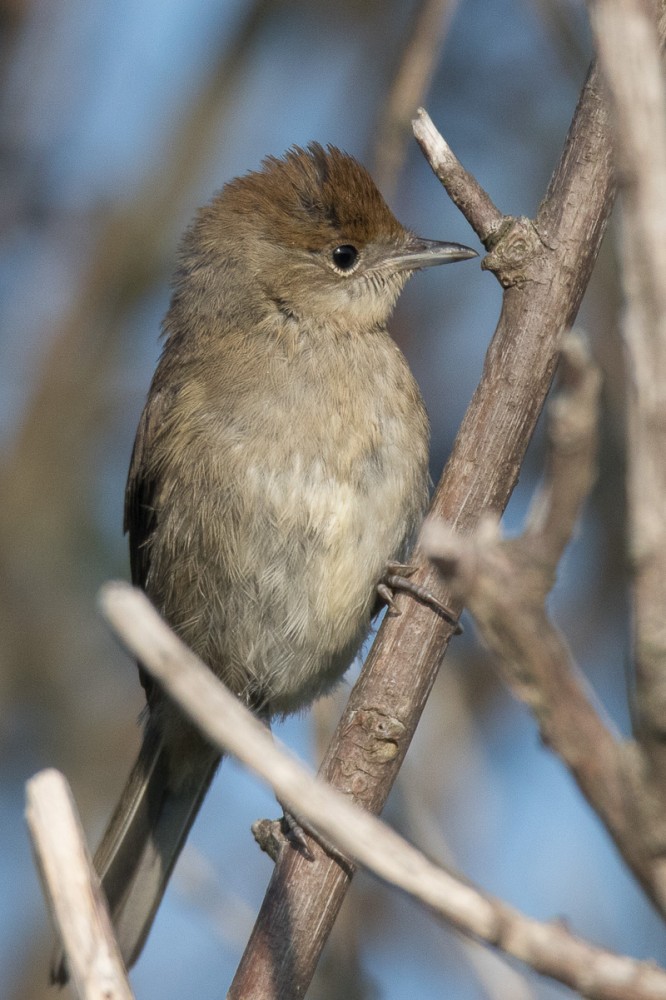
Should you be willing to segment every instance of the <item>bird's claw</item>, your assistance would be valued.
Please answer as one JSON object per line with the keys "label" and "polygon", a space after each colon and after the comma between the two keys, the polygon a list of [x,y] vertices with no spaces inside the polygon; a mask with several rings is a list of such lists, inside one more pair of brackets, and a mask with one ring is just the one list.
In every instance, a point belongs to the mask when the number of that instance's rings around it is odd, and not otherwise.
{"label": "bird's claw", "polygon": [[394,592],[399,590],[410,594],[418,600],[431,608],[455,628],[454,634],[461,634],[463,630],[453,612],[444,605],[426,588],[408,579],[416,570],[415,566],[392,562],[388,562],[385,575],[377,586],[377,594],[387,605],[390,613],[397,615],[402,614],[394,600]]}
{"label": "bird's claw", "polygon": [[314,861],[315,857],[308,843],[305,831],[294,815],[285,809],[282,818],[282,826],[283,832],[289,842],[309,861]]}

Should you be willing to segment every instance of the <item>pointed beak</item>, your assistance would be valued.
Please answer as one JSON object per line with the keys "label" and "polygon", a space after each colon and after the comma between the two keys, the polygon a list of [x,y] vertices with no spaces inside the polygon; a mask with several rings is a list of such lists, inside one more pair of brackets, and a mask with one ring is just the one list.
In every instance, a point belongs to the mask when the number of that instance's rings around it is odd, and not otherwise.
{"label": "pointed beak", "polygon": [[415,270],[477,257],[478,253],[469,247],[459,244],[425,239],[412,235],[407,242],[391,259],[391,263],[396,270]]}

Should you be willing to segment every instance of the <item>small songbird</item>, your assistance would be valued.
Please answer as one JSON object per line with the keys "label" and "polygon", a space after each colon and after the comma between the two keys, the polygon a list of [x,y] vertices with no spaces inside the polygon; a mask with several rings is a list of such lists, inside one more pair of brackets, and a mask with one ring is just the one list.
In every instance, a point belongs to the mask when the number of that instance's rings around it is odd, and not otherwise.
{"label": "small songbird", "polygon": [[[419,388],[385,326],[402,287],[415,270],[477,256],[468,247],[418,238],[396,221],[365,168],[340,150],[314,143],[265,160],[262,169],[231,181],[198,214],[182,240],[171,302],[164,324],[164,345],[137,431],[126,490],[125,528],[129,533],[132,577],[179,635],[244,703],[267,721],[304,707],[339,681],[365,636],[389,564],[406,558],[428,501],[428,421]],[[177,858],[221,758],[142,671],[147,704],[142,748],[95,858],[125,963],[131,967],[140,953]],[[61,955],[53,963],[52,980],[65,982],[67,968]]]}

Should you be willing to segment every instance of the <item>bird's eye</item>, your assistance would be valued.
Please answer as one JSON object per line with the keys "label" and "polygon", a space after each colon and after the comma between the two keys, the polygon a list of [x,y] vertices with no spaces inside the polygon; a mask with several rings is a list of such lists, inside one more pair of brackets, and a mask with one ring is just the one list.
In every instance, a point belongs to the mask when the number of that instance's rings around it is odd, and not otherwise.
{"label": "bird's eye", "polygon": [[358,260],[358,250],[352,245],[347,244],[336,247],[332,252],[332,261],[334,265],[339,271],[348,272],[354,268]]}

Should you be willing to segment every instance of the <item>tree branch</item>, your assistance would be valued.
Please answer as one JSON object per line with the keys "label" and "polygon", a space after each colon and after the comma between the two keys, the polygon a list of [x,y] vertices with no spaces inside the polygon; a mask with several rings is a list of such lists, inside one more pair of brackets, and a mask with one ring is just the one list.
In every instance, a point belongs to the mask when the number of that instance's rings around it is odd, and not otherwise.
{"label": "tree branch", "polygon": [[562,923],[545,924],[529,918],[504,903],[485,894],[437,866],[378,819],[358,807],[344,795],[311,776],[289,753],[278,747],[267,729],[246,709],[164,623],[143,593],[125,584],[107,584],[101,598],[104,613],[128,647],[166,691],[214,744],[238,758],[272,785],[279,799],[300,819],[307,821],[336,846],[382,878],[407,892],[459,930],[529,964],[534,969],[598,1000],[666,1000],[666,970],[607,952],[573,935]]}
{"label": "tree branch", "polygon": [[604,77],[610,94],[615,123],[614,135],[621,177],[623,227],[620,247],[626,306],[624,332],[628,366],[628,475],[629,545],[633,568],[634,652],[636,676],[636,733],[654,790],[647,820],[653,852],[666,860],[666,630],[663,623],[666,606],[666,342],[666,102],[658,33],[658,11],[666,19],[666,4],[642,0],[597,0],[589,6]]}
{"label": "tree branch", "polygon": [[114,935],[105,900],[89,855],[69,787],[63,775],[54,770],[45,770],[33,777],[26,785],[27,806],[26,817],[32,839],[37,865],[52,916],[65,950],[71,978],[78,997],[82,1000],[132,1000],[133,996]]}
{"label": "tree branch", "polygon": [[505,218],[473,176],[469,174],[457,158],[446,141],[437,130],[424,108],[419,108],[413,123],[414,135],[433,171],[445,188],[452,201],[465,217],[479,237],[486,247],[500,227]]}
{"label": "tree branch", "polygon": [[457,0],[420,0],[419,8],[411,17],[411,35],[407,38],[399,65],[386,100],[375,146],[373,173],[376,183],[389,202],[397,184],[398,179],[407,151],[411,119],[420,102],[424,100],[436,68],[438,58],[457,5]]}
{"label": "tree branch", "polygon": [[[507,228],[484,263],[498,274],[506,288],[500,320],[486,357],[483,375],[468,409],[443,476],[430,509],[462,530],[470,530],[485,511],[501,512],[508,501],[553,375],[561,332],[575,317],[599,248],[613,196],[608,123],[593,71],[584,87],[564,150],[535,222]],[[403,614],[384,620],[322,764],[321,775],[375,814],[383,807],[415,730],[452,631],[447,622],[406,595],[398,593],[396,602]],[[311,863],[294,850],[285,851],[279,859],[247,947],[229,993],[230,1000],[274,1000],[305,994],[324,944],[347,891],[352,872],[311,844],[317,862]],[[415,581],[431,590],[445,605],[451,602],[436,573],[417,552]]]}
{"label": "tree branch", "polygon": [[601,374],[591,358],[587,344],[578,334],[571,332],[564,337],[561,350],[557,393],[548,407],[548,434],[549,444],[544,482],[532,501],[527,521],[526,537],[542,559],[549,563],[553,572],[572,536],[582,508],[594,483],[596,472]]}
{"label": "tree branch", "polygon": [[625,860],[657,908],[666,914],[666,888],[661,871],[647,847],[640,819],[650,793],[641,773],[635,746],[620,742],[573,660],[563,638],[547,616],[544,603],[554,581],[558,561],[570,536],[594,478],[599,377],[581,341],[570,334],[564,344],[562,368],[564,387],[550,408],[550,450],[546,480],[532,507],[524,535],[517,539],[501,541],[495,520],[467,537],[453,532],[447,525],[431,520],[424,529],[423,544],[459,598],[468,606],[488,647],[495,653],[503,678],[516,697],[529,706],[538,724],[543,742],[560,757],[607,828]]}

